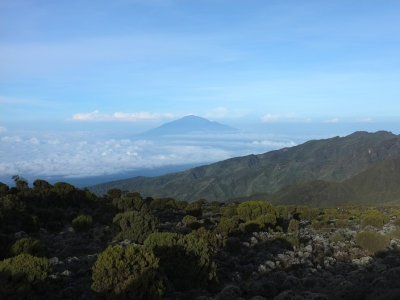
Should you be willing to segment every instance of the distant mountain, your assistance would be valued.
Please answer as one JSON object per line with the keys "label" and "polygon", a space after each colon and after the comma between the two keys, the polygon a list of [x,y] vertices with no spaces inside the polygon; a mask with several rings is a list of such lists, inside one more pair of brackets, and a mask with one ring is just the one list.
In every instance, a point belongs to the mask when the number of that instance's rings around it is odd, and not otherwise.
{"label": "distant mountain", "polygon": [[230,159],[209,165],[198,167],[181,172],[151,178],[145,177],[139,177],[92,186],[90,190],[101,195],[111,188],[119,188],[123,190],[136,191],[146,196],[159,197],[172,197],[179,199],[191,201],[201,198],[222,201],[259,194],[273,194],[285,186],[306,183],[312,181],[322,182],[335,183],[344,181],[366,170],[374,164],[389,159],[400,157],[400,137],[389,132],[380,131],[375,133],[357,132],[345,137],[336,137],[327,139],[310,141],[294,147],[277,150],[258,155],[252,155]]}
{"label": "distant mountain", "polygon": [[161,136],[194,134],[213,133],[219,134],[224,133],[231,133],[236,132],[239,130],[232,127],[216,122],[208,120],[204,118],[192,115],[189,115],[177,120],[170,122],[164,124],[158,127],[145,132],[140,135],[147,136]]}

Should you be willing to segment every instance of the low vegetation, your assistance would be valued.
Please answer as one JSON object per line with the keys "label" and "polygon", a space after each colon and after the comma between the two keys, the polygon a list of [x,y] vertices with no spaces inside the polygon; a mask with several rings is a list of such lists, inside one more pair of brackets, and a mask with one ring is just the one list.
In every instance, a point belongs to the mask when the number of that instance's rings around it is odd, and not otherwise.
{"label": "low vegetation", "polygon": [[400,296],[398,288],[400,261],[400,208],[393,206],[362,206],[346,205],[328,208],[314,208],[303,205],[276,205],[261,201],[252,201],[224,203],[202,199],[190,203],[172,198],[144,198],[139,194],[113,189],[101,197],[66,183],[50,184],[42,180],[35,181],[32,188],[21,178],[17,176],[15,188],[0,183],[0,299],[7,299],[245,299],[338,298],[380,299],[381,295]]}

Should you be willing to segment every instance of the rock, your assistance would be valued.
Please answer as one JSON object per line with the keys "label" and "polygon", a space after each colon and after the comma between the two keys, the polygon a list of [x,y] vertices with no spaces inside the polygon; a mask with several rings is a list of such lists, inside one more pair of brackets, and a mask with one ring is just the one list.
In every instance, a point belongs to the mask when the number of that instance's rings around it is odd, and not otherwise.
{"label": "rock", "polygon": [[308,246],[304,247],[304,251],[307,252],[311,253],[313,249],[311,245],[306,245]]}
{"label": "rock", "polygon": [[225,287],[224,287],[220,293],[216,295],[216,300],[223,300],[240,299],[241,291],[239,287],[234,285],[229,285]]}
{"label": "rock", "polygon": [[61,274],[63,276],[68,277],[72,275],[72,272],[68,270],[64,270]]}
{"label": "rock", "polygon": [[60,263],[60,261],[58,257],[53,257],[49,259],[49,264],[52,265],[56,265]]}
{"label": "rock", "polygon": [[364,267],[371,263],[373,260],[373,258],[369,256],[364,256],[366,257],[362,257],[358,259],[354,259],[352,260],[352,264],[353,264],[359,267]]}
{"label": "rock", "polygon": [[261,296],[253,296],[253,297],[249,299],[251,300],[266,300],[266,298]]}
{"label": "rock", "polygon": [[300,279],[294,276],[288,276],[283,283],[282,286],[285,289],[289,289],[303,285]]}
{"label": "rock", "polygon": [[250,242],[252,246],[256,245],[258,242],[258,240],[253,236],[250,238]]}
{"label": "rock", "polygon": [[24,237],[28,237],[28,234],[27,233],[23,231],[19,231],[19,232],[14,233],[14,237],[17,239],[24,238]]}
{"label": "rock", "polygon": [[296,295],[296,293],[291,290],[285,290],[275,297],[274,300],[303,300],[303,297]]}
{"label": "rock", "polygon": [[379,262],[375,262],[374,264],[373,262],[372,268],[374,272],[381,273],[387,270],[387,266],[386,265]]}
{"label": "rock", "polygon": [[271,269],[272,269],[272,270],[276,268],[276,266],[274,262],[269,260],[270,261],[266,261],[265,263],[265,267],[266,266]]}
{"label": "rock", "polygon": [[75,256],[74,257],[70,257],[66,258],[66,262],[69,264],[79,261],[79,258]]}
{"label": "rock", "polygon": [[258,266],[258,272],[264,274],[262,273],[266,273],[268,270],[268,269],[265,265],[262,264]]}

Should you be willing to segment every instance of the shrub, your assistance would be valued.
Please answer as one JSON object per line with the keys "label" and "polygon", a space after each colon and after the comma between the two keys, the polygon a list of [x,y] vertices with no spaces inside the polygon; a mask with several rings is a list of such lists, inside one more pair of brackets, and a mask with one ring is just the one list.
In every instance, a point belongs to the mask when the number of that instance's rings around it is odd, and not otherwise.
{"label": "shrub", "polygon": [[216,278],[216,266],[211,259],[209,247],[205,241],[192,234],[186,235],[164,232],[166,233],[156,233],[150,234],[144,242],[144,246],[148,249],[152,250],[160,259],[160,267],[165,273],[172,287],[178,290],[186,290],[199,287],[206,287],[208,283]]}
{"label": "shrub", "polygon": [[339,219],[335,221],[335,227],[338,228],[343,228],[347,227],[348,223],[348,220],[346,219]]}
{"label": "shrub", "polygon": [[186,227],[191,227],[189,228],[195,229],[199,228],[200,224],[198,222],[197,218],[193,216],[189,215],[187,215],[183,217],[182,222]]}
{"label": "shrub", "polygon": [[254,232],[258,232],[261,231],[261,227],[259,223],[253,220],[250,220],[244,223],[240,224],[239,228],[245,233],[246,233],[250,234]]}
{"label": "shrub", "polygon": [[213,250],[217,249],[220,245],[220,242],[217,237],[215,233],[211,231],[204,228],[205,227],[200,227],[199,229],[193,230],[190,234],[198,238],[202,239],[207,242],[207,243],[212,250]]}
{"label": "shrub", "polygon": [[288,232],[297,232],[299,229],[299,221],[295,219],[291,219],[288,226]]}
{"label": "shrub", "polygon": [[275,237],[274,241],[277,242],[279,242],[283,248],[285,248],[289,250],[292,250],[299,247],[300,246],[300,242],[298,237],[296,236],[287,235],[283,234],[279,234]]}
{"label": "shrub", "polygon": [[107,191],[106,197],[110,199],[120,198],[122,194],[122,191],[120,189],[116,188],[112,188]]}
{"label": "shrub", "polygon": [[0,261],[0,279],[1,283],[0,288],[0,295],[6,299],[22,299],[35,298],[37,291],[47,277],[50,271],[50,266],[48,260],[44,258],[35,257],[28,254],[20,254],[20,255]]}
{"label": "shrub", "polygon": [[376,210],[368,210],[361,215],[361,225],[363,228],[369,225],[381,229],[386,222],[388,221],[388,217],[382,214],[380,211]]}
{"label": "shrub", "polygon": [[118,198],[114,198],[112,203],[118,210],[122,211],[126,211],[133,210],[140,211],[143,209],[147,209],[143,200],[140,194],[138,193],[128,193],[126,197]]}
{"label": "shrub", "polygon": [[147,212],[129,211],[117,214],[113,219],[114,225],[121,231],[117,234],[116,238],[121,240],[126,239],[130,240],[134,242],[143,243],[143,242],[149,234],[155,231],[158,225],[158,221],[156,217],[151,214]]}
{"label": "shrub", "polygon": [[189,215],[196,217],[200,217],[202,214],[202,210],[201,203],[199,202],[192,202],[187,205],[185,209],[186,214]]}
{"label": "shrub", "polygon": [[390,231],[390,236],[391,238],[400,239],[400,228],[398,227],[396,227],[391,233]]}
{"label": "shrub", "polygon": [[244,202],[240,204],[237,208],[237,213],[240,218],[241,219],[245,221],[253,220],[262,215],[265,214],[273,212],[273,208],[271,204],[266,202],[260,201],[247,201],[249,202]]}
{"label": "shrub", "polygon": [[221,234],[226,236],[232,233],[234,233],[238,231],[239,221],[238,217],[233,217],[229,218],[225,217],[221,217],[219,223],[216,228],[217,232],[221,233]]}
{"label": "shrub", "polygon": [[274,227],[276,225],[277,221],[277,220],[274,214],[272,213],[269,213],[258,216],[255,220],[255,222],[259,224],[261,229],[265,229]]}
{"label": "shrub", "polygon": [[127,299],[161,299],[164,293],[165,289],[164,279],[159,271],[159,259],[150,251],[141,247],[131,245],[124,248],[118,245],[114,246],[110,246],[103,252],[99,255],[92,269],[92,278],[93,282],[91,288],[96,292],[104,294],[110,298]]}
{"label": "shrub", "polygon": [[228,205],[221,207],[221,209],[220,210],[223,216],[228,217],[236,216],[237,214],[237,205],[235,204],[228,204]]}
{"label": "shrub", "polygon": [[177,208],[177,205],[175,199],[171,198],[156,198],[158,199],[153,199],[150,203],[150,209],[154,210],[158,210],[173,209]]}
{"label": "shrub", "polygon": [[389,237],[373,231],[365,231],[357,234],[355,238],[355,241],[357,245],[371,253],[376,253],[385,250],[389,245],[390,240]]}
{"label": "shrub", "polygon": [[92,217],[90,216],[84,215],[80,215],[78,216],[72,220],[72,226],[76,232],[82,232],[87,231],[92,227],[93,221]]}
{"label": "shrub", "polygon": [[16,256],[20,254],[29,254],[35,256],[42,257],[46,256],[47,251],[46,247],[40,240],[29,237],[25,238],[22,238],[18,240],[11,246],[10,251],[10,252],[12,256]]}
{"label": "shrub", "polygon": [[331,235],[329,238],[329,240],[331,243],[344,242],[346,241],[345,237],[341,234],[339,233],[338,233]]}
{"label": "shrub", "polygon": [[320,209],[316,208],[310,208],[306,206],[302,206],[297,209],[300,215],[300,220],[307,220],[311,221],[314,220],[320,215],[321,211]]}
{"label": "shrub", "polygon": [[325,228],[329,225],[328,224],[326,220],[320,220],[322,221],[317,220],[313,220],[311,224],[311,227],[317,230],[320,229]]}

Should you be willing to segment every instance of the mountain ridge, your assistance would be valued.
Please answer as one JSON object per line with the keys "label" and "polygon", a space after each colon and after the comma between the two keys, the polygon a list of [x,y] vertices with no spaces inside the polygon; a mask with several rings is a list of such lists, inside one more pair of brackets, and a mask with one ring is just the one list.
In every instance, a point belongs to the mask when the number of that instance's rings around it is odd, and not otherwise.
{"label": "mountain ridge", "polygon": [[119,188],[123,190],[136,191],[146,196],[157,197],[173,197],[177,199],[192,201],[201,198],[222,201],[259,194],[272,193],[276,192],[284,186],[316,180],[339,182],[347,179],[365,170],[372,164],[386,159],[400,156],[400,136],[384,131],[379,131],[374,133],[362,132],[356,132],[347,136],[309,141],[297,146],[276,150],[261,154],[238,157],[176,173],[151,178],[145,177],[139,177],[88,187],[94,192],[99,194],[104,193],[111,188]]}

